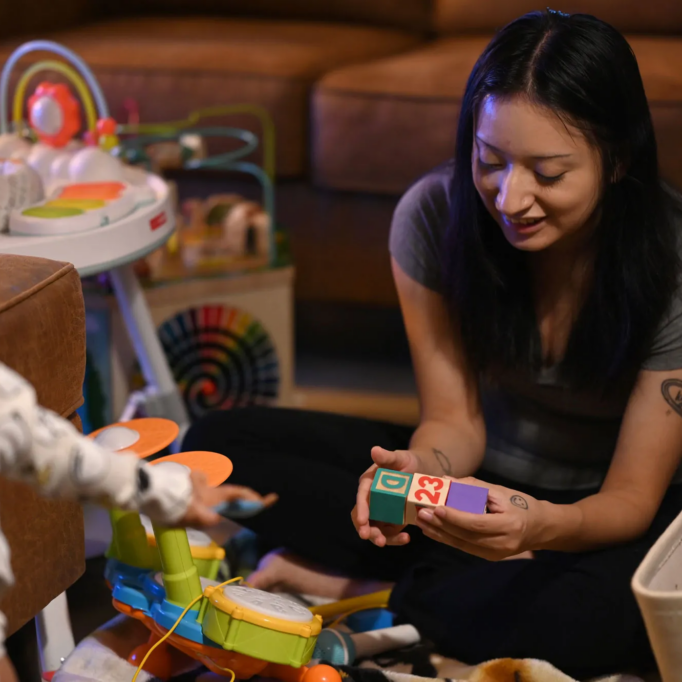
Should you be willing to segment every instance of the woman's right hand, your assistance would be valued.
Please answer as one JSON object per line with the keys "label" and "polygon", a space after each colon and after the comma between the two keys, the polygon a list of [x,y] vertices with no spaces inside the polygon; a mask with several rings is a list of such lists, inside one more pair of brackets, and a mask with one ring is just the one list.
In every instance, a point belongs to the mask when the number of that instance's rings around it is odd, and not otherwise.
{"label": "woman's right hand", "polygon": [[390,545],[398,546],[407,544],[410,539],[409,533],[404,532],[405,525],[400,525],[370,521],[369,514],[369,503],[370,491],[374,476],[378,468],[383,468],[408,473],[419,473],[420,460],[416,454],[408,450],[389,451],[377,446],[372,449],[371,456],[374,463],[360,478],[359,486],[355,506],[351,514],[354,525],[360,537],[365,540],[369,540],[379,547]]}

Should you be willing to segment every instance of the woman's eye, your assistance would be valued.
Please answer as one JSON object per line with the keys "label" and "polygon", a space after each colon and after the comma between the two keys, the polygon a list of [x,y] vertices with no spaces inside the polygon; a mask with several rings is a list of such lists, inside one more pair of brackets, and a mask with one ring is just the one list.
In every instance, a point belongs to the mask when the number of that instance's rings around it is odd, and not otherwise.
{"label": "woman's eye", "polygon": [[496,161],[486,161],[479,157],[478,161],[480,166],[485,169],[501,169],[505,165]]}
{"label": "woman's eye", "polygon": [[557,182],[565,176],[565,172],[553,176],[549,175],[545,175],[536,171],[536,176],[540,181],[548,184]]}

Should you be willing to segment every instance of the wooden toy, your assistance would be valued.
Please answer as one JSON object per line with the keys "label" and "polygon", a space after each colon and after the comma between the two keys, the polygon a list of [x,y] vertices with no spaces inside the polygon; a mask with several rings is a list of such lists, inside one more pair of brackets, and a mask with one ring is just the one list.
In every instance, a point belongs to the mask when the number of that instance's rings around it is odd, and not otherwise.
{"label": "wooden toy", "polygon": [[181,214],[177,216],[176,242],[160,250],[148,258],[151,280],[158,281],[172,279],[188,270],[190,274],[213,272],[235,272],[262,268],[268,265],[271,257],[273,234],[270,217],[261,205],[236,194],[216,194],[205,200],[190,199],[183,202]]}
{"label": "wooden toy", "polygon": [[370,491],[370,520],[402,525],[407,524],[416,524],[418,511],[423,508],[434,509],[439,506],[446,506],[471,513],[482,514],[486,512],[488,489],[461,483],[445,478],[420,474],[410,474],[379,468],[376,473]]}
{"label": "wooden toy", "polygon": [[409,490],[413,479],[413,475],[379,468],[375,475],[370,494],[370,516],[373,520],[396,524],[405,524],[405,508]]}
{"label": "wooden toy", "polygon": [[408,524],[416,524],[417,519],[417,515],[420,509],[427,508],[434,509],[439,506],[444,506],[446,502],[451,481],[446,478],[415,474],[412,479],[406,502],[405,513],[405,522]]}
{"label": "wooden toy", "polygon": [[488,489],[486,488],[459,483],[455,481],[451,481],[449,491],[447,496],[446,505],[451,508],[471,513],[481,514],[486,513],[487,505]]}

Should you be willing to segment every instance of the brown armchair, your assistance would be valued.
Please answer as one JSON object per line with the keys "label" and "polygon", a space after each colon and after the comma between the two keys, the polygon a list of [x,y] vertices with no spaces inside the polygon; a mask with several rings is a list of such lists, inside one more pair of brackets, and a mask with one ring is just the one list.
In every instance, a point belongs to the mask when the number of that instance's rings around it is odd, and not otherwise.
{"label": "brown armchair", "polygon": [[[39,403],[81,426],[76,410],[83,403],[82,390],[85,366],[85,338],[84,307],[80,279],[72,265],[40,258],[0,255],[0,360],[21,374],[35,386]],[[10,545],[16,584],[0,603],[0,608],[8,618],[8,636],[36,615],[79,578],[85,569],[83,516],[80,507],[73,503],[49,501],[39,497],[27,486],[0,478],[0,522]]]}

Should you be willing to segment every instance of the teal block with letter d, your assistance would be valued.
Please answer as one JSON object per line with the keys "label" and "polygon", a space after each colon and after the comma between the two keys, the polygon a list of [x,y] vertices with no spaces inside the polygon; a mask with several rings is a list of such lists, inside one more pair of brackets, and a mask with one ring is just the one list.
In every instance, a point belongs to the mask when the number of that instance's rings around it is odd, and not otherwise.
{"label": "teal block with letter d", "polygon": [[411,474],[379,468],[376,473],[370,490],[370,519],[372,520],[400,525],[405,523],[405,513],[406,503],[413,476]]}

